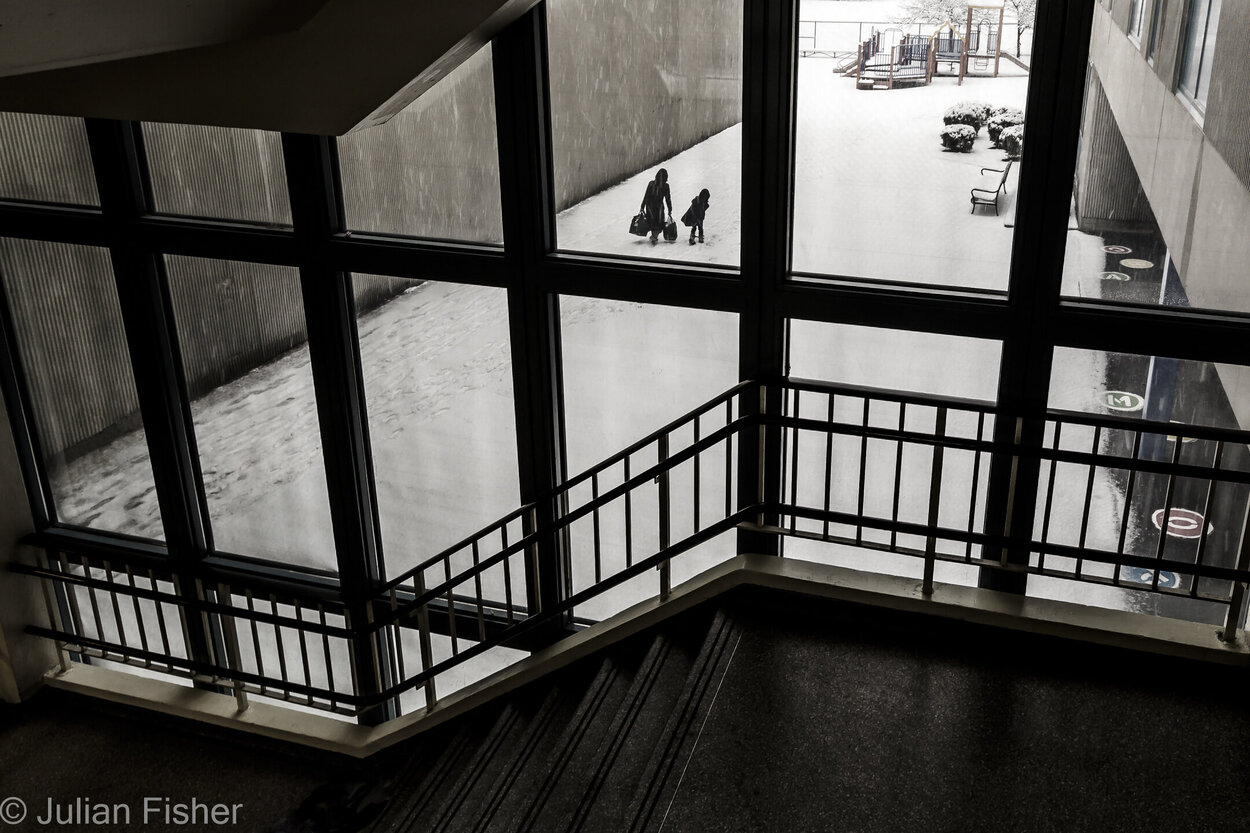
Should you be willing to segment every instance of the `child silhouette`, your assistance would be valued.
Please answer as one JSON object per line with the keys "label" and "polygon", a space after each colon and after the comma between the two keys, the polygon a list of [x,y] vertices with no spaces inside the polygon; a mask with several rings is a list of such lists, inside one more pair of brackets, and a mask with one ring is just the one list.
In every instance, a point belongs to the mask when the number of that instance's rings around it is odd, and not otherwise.
{"label": "child silhouette", "polygon": [[698,196],[692,200],[690,207],[681,218],[682,223],[691,229],[689,242],[692,246],[696,241],[696,231],[698,238],[698,242],[704,242],[704,221],[710,198],[710,192],[706,188],[701,190]]}

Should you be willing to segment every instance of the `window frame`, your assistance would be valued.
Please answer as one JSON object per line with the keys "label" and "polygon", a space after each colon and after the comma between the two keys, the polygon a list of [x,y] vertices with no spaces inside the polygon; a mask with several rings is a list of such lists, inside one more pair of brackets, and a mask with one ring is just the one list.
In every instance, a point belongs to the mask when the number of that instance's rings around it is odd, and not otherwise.
{"label": "window frame", "polygon": [[[1215,36],[1218,32],[1218,20],[1222,5],[1221,0],[1189,0],[1179,40],[1180,55],[1177,64],[1175,92],[1196,112],[1200,120],[1205,116],[1208,89],[1203,88],[1203,72],[1214,58]],[[1204,3],[1205,13],[1202,17],[1200,42],[1196,43],[1193,37],[1199,16],[1197,6]],[[1193,68],[1194,80],[1192,90],[1185,79],[1192,61],[1197,61]],[[1215,31],[1211,28],[1214,20]]]}

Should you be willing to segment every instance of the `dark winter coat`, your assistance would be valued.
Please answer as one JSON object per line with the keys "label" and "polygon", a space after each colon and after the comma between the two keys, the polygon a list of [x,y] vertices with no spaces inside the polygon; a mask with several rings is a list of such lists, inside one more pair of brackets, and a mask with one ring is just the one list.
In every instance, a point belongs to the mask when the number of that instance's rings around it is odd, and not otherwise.
{"label": "dark winter coat", "polygon": [[667,182],[661,183],[653,180],[648,183],[642,203],[641,209],[645,212],[649,228],[656,231],[664,229],[665,224],[664,206],[667,202],[668,213],[672,213],[672,205],[670,189]]}
{"label": "dark winter coat", "polygon": [[702,227],[709,204],[710,200],[701,195],[692,199],[690,207],[681,218],[681,222],[688,227]]}

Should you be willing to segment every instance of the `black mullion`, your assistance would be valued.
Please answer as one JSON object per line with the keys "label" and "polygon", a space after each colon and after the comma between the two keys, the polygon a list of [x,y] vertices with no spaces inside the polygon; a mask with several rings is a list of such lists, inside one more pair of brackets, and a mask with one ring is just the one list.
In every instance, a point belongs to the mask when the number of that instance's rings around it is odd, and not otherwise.
{"label": "black mullion", "polygon": [[[179,564],[195,564],[207,555],[206,523],[199,494],[198,471],[176,359],[177,351],[169,321],[156,256],[141,249],[133,239],[134,222],[148,209],[143,174],[142,144],[135,123],[89,119],[85,121],[102,209],[113,244],[110,249],[113,273],[169,556],[182,594],[191,606],[198,602],[195,579],[178,569]],[[206,629],[203,617],[185,616],[190,643],[187,649],[194,660],[211,663],[219,636],[213,619]]]}
{"label": "black mullion", "polygon": [[343,271],[378,274],[422,280],[431,279],[453,280],[458,283],[486,286],[508,286],[510,272],[503,250],[498,247],[443,241],[432,241],[354,232],[350,235],[335,235],[325,243],[321,253],[326,263]]}
{"label": "black mullion", "polygon": [[109,242],[100,209],[47,204],[25,203],[9,200],[0,200],[0,226],[4,236],[84,245],[105,246]]}
{"label": "black mullion", "polygon": [[902,291],[893,289],[860,286],[806,285],[790,282],[780,289],[778,301],[782,317],[815,321],[883,327],[1000,340],[1009,335],[1010,312],[1004,300],[989,297]]}
{"label": "black mullion", "polygon": [[[558,297],[544,288],[543,260],[555,247],[555,211],[547,88],[546,29],[545,5],[539,4],[495,38],[492,48],[505,257],[511,271],[508,292],[510,338],[512,348],[520,486],[522,502],[538,501],[558,485],[565,473]],[[527,604],[531,613],[556,607],[562,600],[568,577],[559,535],[553,534],[538,541],[536,560],[526,559]],[[536,646],[558,638],[572,618],[568,611],[532,637],[527,645]],[[540,529],[553,523],[561,510],[554,499],[541,502],[535,518],[526,522],[527,532],[535,521]]]}
{"label": "black mullion", "polygon": [[[1013,462],[1011,455],[995,454],[991,463],[986,518],[987,529],[1002,532],[1009,516],[1012,520],[1008,563],[1027,564],[1035,509],[1049,385],[1073,177],[1075,171],[1092,16],[1092,4],[1078,0],[1040,4],[1036,22],[1034,61],[1031,66],[1025,129],[1025,147],[1017,193],[1008,303],[1008,323],[999,378],[998,403],[1004,414],[995,421],[994,440],[1008,444],[1016,439],[1018,418],[1020,445],[1038,454],[1023,454],[1015,463],[1015,482],[1012,490]],[[1027,579],[1026,573],[982,569],[978,584],[993,589],[1023,594]]]}
{"label": "black mullion", "polygon": [[[775,383],[785,376],[785,323],[777,300],[789,269],[793,165],[797,20],[797,0],[745,0],[743,35],[742,227],[745,231],[741,243],[741,272],[746,297],[740,321],[740,379],[765,382],[763,401],[749,401],[744,411],[780,412],[780,387]],[[739,464],[739,507],[760,501],[773,505],[780,503],[782,450],[780,430],[773,426],[761,432],[748,431],[741,434]],[[750,530],[739,530],[737,551],[780,554],[778,536]],[[764,524],[776,526],[775,514],[763,517]]]}
{"label": "black mullion", "polygon": [[565,254],[556,254],[546,259],[542,266],[543,289],[553,294],[575,294],[580,296],[629,301],[680,307],[741,312],[746,308],[746,293],[737,273],[732,271],[682,267],[662,263],[630,262],[619,259],[587,257],[571,257]]}
{"label": "black mullion", "polygon": [[[283,133],[282,141],[295,236],[302,251],[300,281],[341,593],[351,626],[358,634],[349,642],[357,695],[374,696],[390,685],[386,642],[368,631],[371,599],[384,574],[363,389],[357,343],[355,313],[350,275],[319,260],[327,239],[345,230],[334,140],[330,137]],[[362,714],[360,722],[378,724],[396,714],[393,702]]]}
{"label": "black mullion", "polygon": [[1250,365],[1250,341],[1245,337],[1250,325],[1250,316],[1169,308],[1139,308],[1082,302],[1064,302],[1056,315],[1055,340],[1057,344],[1081,349],[1130,353],[1198,361],[1209,361],[1214,357],[1233,363]]}

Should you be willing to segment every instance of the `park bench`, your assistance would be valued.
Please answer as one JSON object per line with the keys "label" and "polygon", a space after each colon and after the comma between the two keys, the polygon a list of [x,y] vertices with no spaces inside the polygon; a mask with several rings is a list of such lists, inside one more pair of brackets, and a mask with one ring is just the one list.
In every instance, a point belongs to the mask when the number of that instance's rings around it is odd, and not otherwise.
{"label": "park bench", "polygon": [[979,172],[983,175],[989,172],[1002,174],[995,189],[975,187],[971,189],[971,212],[975,213],[977,205],[993,206],[997,216],[998,212],[998,200],[1000,193],[1006,193],[1006,180],[1013,161],[1008,160],[1003,169],[981,168]]}

